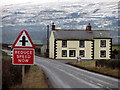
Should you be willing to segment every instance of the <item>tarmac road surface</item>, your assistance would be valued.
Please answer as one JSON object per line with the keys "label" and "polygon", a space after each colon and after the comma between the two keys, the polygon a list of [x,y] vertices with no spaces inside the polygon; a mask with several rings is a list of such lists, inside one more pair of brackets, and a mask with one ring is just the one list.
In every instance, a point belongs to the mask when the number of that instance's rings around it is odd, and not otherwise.
{"label": "tarmac road surface", "polygon": [[120,83],[118,83],[119,80],[115,78],[99,74],[88,71],[71,66],[60,62],[46,58],[36,56],[35,59],[36,65],[37,65],[43,68],[43,69],[52,85],[53,85],[54,88],[96,88],[107,89],[112,90],[114,88],[119,88],[118,84],[120,84]]}

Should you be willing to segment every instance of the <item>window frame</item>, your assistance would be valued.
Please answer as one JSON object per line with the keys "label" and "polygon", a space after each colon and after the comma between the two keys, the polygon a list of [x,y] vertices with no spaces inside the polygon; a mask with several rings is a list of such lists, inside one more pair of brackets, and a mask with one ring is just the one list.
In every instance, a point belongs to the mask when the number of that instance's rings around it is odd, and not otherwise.
{"label": "window frame", "polygon": [[[69,57],[76,57],[76,50],[69,50]],[[74,52],[73,54],[75,55],[71,55],[71,51],[75,51]]]}
{"label": "window frame", "polygon": [[[79,54],[81,57],[85,57],[85,50],[79,50]],[[81,55],[81,51],[83,51],[83,55]]]}
{"label": "window frame", "polygon": [[[62,51],[62,57],[67,57],[67,50],[63,50]],[[66,55],[63,55],[63,52],[65,51]]]}
{"label": "window frame", "polygon": [[[100,57],[106,57],[106,50],[101,50],[100,53]],[[102,56],[102,52],[105,52],[104,56],[103,54]]]}
{"label": "window frame", "polygon": [[[100,41],[100,47],[106,47],[106,40],[101,40]],[[104,41],[104,44],[102,44],[103,42]]]}
{"label": "window frame", "polygon": [[[62,40],[62,47],[67,47],[67,40]],[[64,43],[65,43],[65,44],[64,45]]]}
{"label": "window frame", "polygon": [[[80,40],[79,43],[79,47],[85,47],[85,40]],[[83,44],[82,45],[82,43],[83,43]]]}

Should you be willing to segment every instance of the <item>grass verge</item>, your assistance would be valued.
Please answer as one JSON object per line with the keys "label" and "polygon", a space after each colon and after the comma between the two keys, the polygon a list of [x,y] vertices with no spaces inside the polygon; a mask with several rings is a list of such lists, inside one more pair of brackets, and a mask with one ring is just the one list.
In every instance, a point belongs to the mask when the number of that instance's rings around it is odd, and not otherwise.
{"label": "grass verge", "polygon": [[113,69],[106,67],[96,67],[95,65],[95,61],[84,61],[80,62],[73,62],[67,63],[67,64],[80,68],[90,71],[102,74],[110,76],[117,78],[120,78],[120,70],[116,68],[114,69]]}
{"label": "grass verge", "polygon": [[[24,82],[24,88],[49,88],[49,86],[46,79],[45,75],[42,69],[35,65],[34,65],[30,67],[30,71],[26,74],[25,73]],[[10,88],[22,88],[22,85],[17,85],[12,87]]]}

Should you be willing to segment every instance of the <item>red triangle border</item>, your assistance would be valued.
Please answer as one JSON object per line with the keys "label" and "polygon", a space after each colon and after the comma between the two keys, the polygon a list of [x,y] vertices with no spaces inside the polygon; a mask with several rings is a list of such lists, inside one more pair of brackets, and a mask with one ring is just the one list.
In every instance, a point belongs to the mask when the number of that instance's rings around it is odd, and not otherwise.
{"label": "red triangle border", "polygon": [[[22,30],[15,41],[12,46],[12,48],[35,48],[34,44],[33,44],[32,40],[29,35],[27,31],[26,30]],[[24,31],[25,33],[30,41],[30,42],[32,45],[32,47],[28,46],[15,46],[19,39],[23,33]]]}

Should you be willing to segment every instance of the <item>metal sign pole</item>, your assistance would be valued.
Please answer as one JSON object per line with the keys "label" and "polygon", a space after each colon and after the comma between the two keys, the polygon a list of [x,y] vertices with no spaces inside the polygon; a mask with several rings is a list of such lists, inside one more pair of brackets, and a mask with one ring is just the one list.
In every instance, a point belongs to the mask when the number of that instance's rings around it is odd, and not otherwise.
{"label": "metal sign pole", "polygon": [[22,88],[24,88],[24,71],[25,67],[26,66],[22,65]]}

